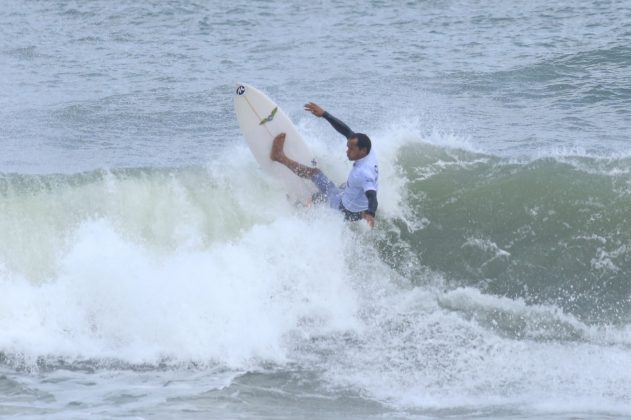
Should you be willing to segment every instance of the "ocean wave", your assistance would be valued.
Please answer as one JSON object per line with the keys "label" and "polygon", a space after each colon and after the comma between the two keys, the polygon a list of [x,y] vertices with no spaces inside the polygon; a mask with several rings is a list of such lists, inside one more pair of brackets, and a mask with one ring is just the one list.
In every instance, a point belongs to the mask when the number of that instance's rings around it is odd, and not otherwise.
{"label": "ocean wave", "polygon": [[[207,165],[170,168],[134,168],[45,175],[0,174],[0,325],[0,365],[17,372],[92,376],[103,370],[114,374],[174,376],[200,372],[219,378],[206,388],[240,390],[257,377],[269,382],[293,372],[312,389],[326,396],[344,392],[398,412],[465,413],[484,408],[549,405],[566,410],[559,400],[591,395],[586,409],[628,414],[628,374],[618,366],[628,364],[630,342],[629,237],[628,209],[631,199],[631,163],[628,156],[600,158],[570,150],[557,150],[529,159],[509,159],[480,152],[466,139],[436,130],[420,131],[414,123],[373,133],[382,171],[377,229],[345,223],[337,213],[325,208],[296,206],[276,180],[262,173],[244,144],[235,145]],[[338,144],[328,145],[309,124],[304,127],[326,172],[341,182],[348,167]],[[20,385],[7,380],[7,385],[28,393]]]}
{"label": "ocean wave", "polygon": [[[379,237],[374,240],[381,260],[408,279],[427,269],[443,273],[452,287],[475,287],[489,294],[525,299],[528,303],[557,305],[583,321],[624,323],[630,320],[631,289],[625,275],[631,270],[626,251],[631,244],[631,222],[627,215],[631,202],[631,165],[628,157],[602,159],[557,155],[526,161],[510,160],[403,136],[390,152],[383,154]],[[75,246],[74,235],[84,224],[102,220],[126,240],[156,252],[169,253],[181,247],[223,246],[259,224],[266,224],[293,214],[313,217],[326,209],[300,209],[287,199],[281,187],[257,168],[247,151],[232,150],[222,159],[206,167],[151,169],[126,169],[63,175],[29,175],[7,174],[0,176],[0,231],[4,240],[0,247],[0,263],[4,272],[16,273],[36,285],[54,276],[61,258]],[[324,169],[339,176],[335,161]]]}
{"label": "ocean wave", "polygon": [[535,303],[555,303],[584,319],[629,322],[631,290],[625,274],[631,270],[631,262],[623,251],[631,241],[628,209],[631,204],[631,178],[628,159],[562,158],[548,157],[525,162],[518,162],[472,153],[426,145],[416,145],[402,149],[399,160],[406,178],[407,202],[414,214],[426,220],[420,228],[402,230],[400,239],[408,243],[414,254],[421,256],[422,264],[444,273],[456,284],[478,287],[486,292],[515,298],[520,297]]}

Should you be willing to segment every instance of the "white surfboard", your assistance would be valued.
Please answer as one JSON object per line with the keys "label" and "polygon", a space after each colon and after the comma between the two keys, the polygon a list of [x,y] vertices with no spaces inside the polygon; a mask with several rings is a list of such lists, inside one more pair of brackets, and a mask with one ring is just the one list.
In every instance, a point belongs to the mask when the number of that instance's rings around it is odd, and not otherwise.
{"label": "white surfboard", "polygon": [[260,91],[246,84],[239,84],[236,89],[234,101],[236,115],[240,126],[248,145],[260,166],[265,171],[280,179],[292,198],[305,202],[317,190],[314,184],[309,180],[300,178],[283,165],[271,160],[270,153],[274,137],[282,132],[286,133],[284,151],[288,157],[302,164],[309,166],[316,166],[316,161],[311,151],[287,115],[268,97]]}

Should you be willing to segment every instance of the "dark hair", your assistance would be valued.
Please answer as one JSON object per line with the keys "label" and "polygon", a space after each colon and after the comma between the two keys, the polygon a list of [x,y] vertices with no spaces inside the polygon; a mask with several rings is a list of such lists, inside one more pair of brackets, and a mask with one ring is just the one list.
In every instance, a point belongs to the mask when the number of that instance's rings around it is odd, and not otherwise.
{"label": "dark hair", "polygon": [[351,140],[353,138],[357,139],[357,145],[359,149],[366,149],[368,154],[369,152],[370,154],[371,146],[371,141],[369,137],[365,134],[361,133],[355,133],[351,136]]}

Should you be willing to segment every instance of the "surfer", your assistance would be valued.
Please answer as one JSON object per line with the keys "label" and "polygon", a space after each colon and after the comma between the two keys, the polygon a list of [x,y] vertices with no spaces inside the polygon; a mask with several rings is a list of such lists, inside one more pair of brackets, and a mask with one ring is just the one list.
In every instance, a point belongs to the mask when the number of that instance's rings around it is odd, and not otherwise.
{"label": "surfer", "polygon": [[374,227],[374,219],[378,204],[377,199],[378,177],[378,164],[375,154],[371,150],[371,141],[366,134],[353,132],[347,125],[330,114],[313,102],[305,104],[305,109],[317,117],[323,117],[341,134],[347,139],[347,158],[354,163],[346,183],[338,188],[320,169],[303,165],[287,157],[284,151],[285,133],[278,134],[274,139],[270,156],[271,160],[278,162],[284,165],[297,175],[303,178],[311,179],[318,188],[321,199],[327,201],[330,207],[341,210],[344,214],[346,220],[355,221],[365,219],[370,227]]}

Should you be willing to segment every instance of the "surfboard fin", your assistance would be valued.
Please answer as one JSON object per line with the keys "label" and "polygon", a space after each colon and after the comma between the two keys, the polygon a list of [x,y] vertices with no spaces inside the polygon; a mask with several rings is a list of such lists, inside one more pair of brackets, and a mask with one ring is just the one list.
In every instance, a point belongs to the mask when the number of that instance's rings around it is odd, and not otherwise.
{"label": "surfboard fin", "polygon": [[267,123],[268,122],[272,121],[274,117],[278,110],[278,107],[276,107],[271,111],[270,115],[260,121],[259,125],[262,125]]}

